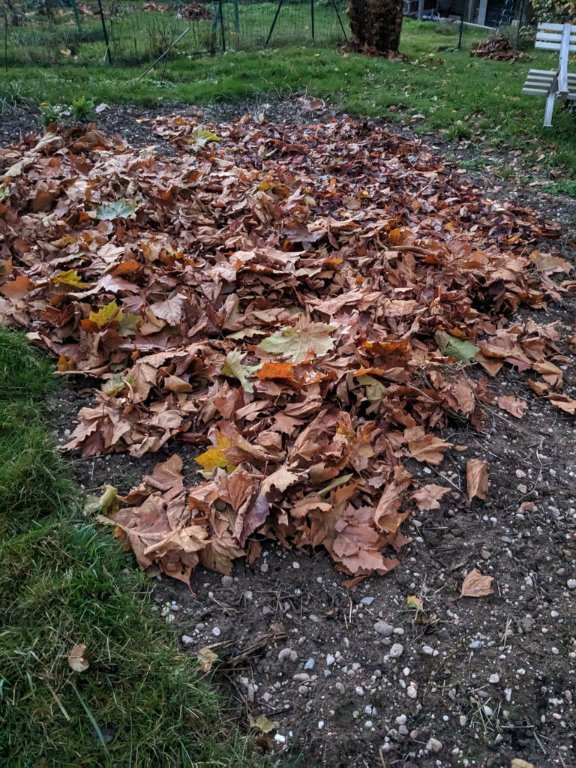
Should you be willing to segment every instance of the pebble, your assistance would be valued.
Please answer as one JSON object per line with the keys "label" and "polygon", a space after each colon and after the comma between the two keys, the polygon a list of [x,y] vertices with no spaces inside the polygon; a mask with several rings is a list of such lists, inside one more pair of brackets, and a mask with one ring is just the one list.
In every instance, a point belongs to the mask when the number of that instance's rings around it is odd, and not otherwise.
{"label": "pebble", "polygon": [[417,697],[417,687],[415,683],[411,683],[408,687],[406,691],[407,696],[412,699],[416,699]]}
{"label": "pebble", "polygon": [[221,581],[223,587],[229,587],[233,585],[234,581],[233,577],[228,575],[223,575]]}
{"label": "pebble", "polygon": [[281,734],[275,734],[274,739],[275,742],[280,744],[284,744],[286,741],[286,737]]}
{"label": "pebble", "polygon": [[375,600],[375,598],[370,596],[365,596],[367,597],[362,598],[360,602],[364,605],[366,606],[370,606]]}
{"label": "pebble", "polygon": [[404,648],[402,644],[398,643],[394,643],[390,649],[389,654],[390,658],[399,658],[402,654],[404,650]]}
{"label": "pebble", "polygon": [[567,582],[567,587],[572,590],[576,590],[576,579],[569,579]]}
{"label": "pebble", "polygon": [[369,720],[367,720],[364,725],[365,728],[367,729],[371,729],[373,726],[373,721]]}
{"label": "pebble", "polygon": [[315,666],[315,661],[313,658],[309,658],[305,663],[304,665],[304,669],[307,670],[313,670]]}
{"label": "pebble", "polygon": [[425,644],[422,648],[422,653],[425,655],[430,655],[430,656],[434,655],[434,649],[430,646]]}
{"label": "pebble", "polygon": [[431,737],[428,741],[426,745],[426,750],[430,753],[439,753],[442,749],[442,742],[435,738]]}
{"label": "pebble", "polygon": [[500,676],[496,673],[489,675],[489,683],[494,684],[495,684],[499,683],[500,679]]}
{"label": "pebble", "polygon": [[409,731],[406,725],[400,725],[398,729],[399,734],[404,736],[408,735]]}
{"label": "pebble", "polygon": [[182,644],[186,645],[190,645],[194,643],[194,639],[190,636],[185,634],[181,636],[181,640]]}
{"label": "pebble", "polygon": [[287,647],[280,650],[278,654],[278,661],[283,662],[288,660],[293,662],[298,660],[298,654],[290,648]]}
{"label": "pebble", "polygon": [[332,666],[335,662],[335,657],[331,654],[327,654],[326,658],[326,662],[327,666]]}
{"label": "pebble", "polygon": [[374,624],[374,630],[379,634],[385,637],[391,636],[394,631],[394,627],[386,622],[382,621],[379,621]]}
{"label": "pebble", "polygon": [[212,634],[216,637],[220,636],[221,632],[220,628],[218,627],[214,627],[212,630]]}
{"label": "pebble", "polygon": [[405,725],[407,721],[407,717],[405,714],[401,714],[403,715],[400,715],[395,718],[395,722],[399,725]]}
{"label": "pebble", "polygon": [[300,569],[300,564],[296,561],[295,560],[292,564],[293,569],[298,570],[296,569]]}

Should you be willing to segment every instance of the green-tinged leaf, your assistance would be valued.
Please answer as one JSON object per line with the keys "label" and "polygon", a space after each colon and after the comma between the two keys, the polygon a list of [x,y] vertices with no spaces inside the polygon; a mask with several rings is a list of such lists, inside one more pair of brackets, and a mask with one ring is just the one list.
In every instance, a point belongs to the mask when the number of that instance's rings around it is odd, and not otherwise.
{"label": "green-tinged leaf", "polygon": [[378,401],[384,398],[387,391],[385,386],[378,380],[372,376],[365,374],[357,377],[359,383],[366,388],[365,390],[366,398],[371,401]]}
{"label": "green-tinged leaf", "polygon": [[295,363],[302,362],[311,353],[320,356],[327,354],[334,346],[335,342],[331,335],[336,330],[334,326],[321,323],[313,323],[309,324],[301,323],[295,327],[287,326],[265,339],[257,345],[259,349],[270,354],[284,357]]}
{"label": "green-tinged leaf", "polygon": [[189,142],[191,144],[202,147],[211,142],[220,142],[222,138],[211,131],[199,125],[192,133]]}
{"label": "green-tinged leaf", "polygon": [[422,598],[415,595],[411,595],[406,598],[406,603],[408,607],[417,611],[422,610],[423,608],[423,602]]}
{"label": "green-tinged leaf", "polygon": [[119,374],[115,374],[113,377],[104,382],[101,388],[103,393],[111,397],[113,397],[120,393],[125,388],[126,384],[126,380],[123,376]]}
{"label": "green-tinged leaf", "polygon": [[435,334],[435,339],[442,354],[459,360],[466,363],[471,362],[480,350],[477,346],[468,341],[459,339],[443,331],[437,331]]}
{"label": "green-tinged leaf", "polygon": [[121,336],[126,337],[136,334],[140,320],[140,316],[133,313],[124,313],[122,311],[117,319],[118,323],[118,331]]}
{"label": "green-tinged leaf", "polygon": [[240,382],[244,391],[250,393],[254,393],[254,387],[250,377],[261,366],[246,366],[241,363],[247,355],[237,350],[233,350],[227,354],[224,365],[221,371],[223,375],[235,378]]}
{"label": "green-tinged leaf", "polygon": [[257,717],[249,716],[249,721],[250,727],[259,731],[263,733],[267,734],[271,732],[277,728],[276,724],[270,720],[264,715],[260,715]]}
{"label": "green-tinged leaf", "polygon": [[129,201],[124,198],[121,198],[114,202],[101,204],[97,209],[97,215],[100,220],[113,220],[119,218],[129,218],[137,209],[139,204],[135,201]]}
{"label": "green-tinged leaf", "polygon": [[345,484],[353,478],[353,473],[348,473],[338,477],[331,481],[318,492],[318,496],[324,496],[331,492],[334,489],[340,486]]}

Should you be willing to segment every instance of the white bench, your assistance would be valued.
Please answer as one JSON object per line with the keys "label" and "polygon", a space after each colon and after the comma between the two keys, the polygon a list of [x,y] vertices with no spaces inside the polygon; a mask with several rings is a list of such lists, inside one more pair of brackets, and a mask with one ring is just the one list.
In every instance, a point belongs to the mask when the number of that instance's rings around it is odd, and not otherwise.
{"label": "white bench", "polygon": [[555,100],[558,96],[565,102],[569,100],[576,100],[576,73],[568,73],[569,54],[576,52],[576,25],[566,24],[540,23],[537,29],[535,48],[547,50],[559,51],[559,66],[557,71],[530,69],[522,91],[523,94],[545,96],[546,102],[544,117],[544,127],[551,127]]}

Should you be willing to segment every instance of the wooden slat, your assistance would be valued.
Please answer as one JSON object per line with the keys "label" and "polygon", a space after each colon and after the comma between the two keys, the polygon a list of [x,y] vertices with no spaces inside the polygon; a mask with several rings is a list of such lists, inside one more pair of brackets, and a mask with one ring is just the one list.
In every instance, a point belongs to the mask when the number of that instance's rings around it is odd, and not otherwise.
{"label": "wooden slat", "polygon": [[[535,42],[535,48],[543,50],[560,50],[561,44],[552,43],[548,42],[541,42],[543,43]],[[572,44],[569,46],[569,50],[571,53],[576,52],[576,44]]]}
{"label": "wooden slat", "polygon": [[[536,43],[549,42],[561,44],[562,42],[562,33],[538,33],[536,36]],[[572,45],[576,44],[576,32],[572,32],[570,36],[570,44]]]}
{"label": "wooden slat", "polygon": [[543,89],[523,88],[522,90],[522,94],[527,95],[534,95],[543,96],[547,95],[548,91],[548,89]]}
{"label": "wooden slat", "polygon": [[543,22],[538,25],[538,31],[542,30],[543,31],[562,31],[564,24],[554,23]]}

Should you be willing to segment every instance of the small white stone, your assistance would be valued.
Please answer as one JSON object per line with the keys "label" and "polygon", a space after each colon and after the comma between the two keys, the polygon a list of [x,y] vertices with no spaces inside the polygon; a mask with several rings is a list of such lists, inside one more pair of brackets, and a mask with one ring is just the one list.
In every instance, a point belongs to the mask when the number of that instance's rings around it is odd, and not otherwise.
{"label": "small white stone", "polygon": [[318,729],[321,730],[324,728],[324,724],[325,724],[323,720],[319,720],[321,721],[318,721]]}
{"label": "small white stone", "polygon": [[425,644],[422,648],[422,654],[432,656],[434,653],[434,649],[430,646]]}
{"label": "small white stone", "polygon": [[467,725],[468,719],[466,715],[460,715],[459,719],[459,723],[461,727],[463,727]]}
{"label": "small white stone", "polygon": [[499,683],[500,679],[500,676],[496,673],[489,675],[489,683],[494,684],[495,684]]}
{"label": "small white stone", "polygon": [[572,590],[576,590],[576,579],[569,579],[567,582],[567,587]]}
{"label": "small white stone", "polygon": [[374,624],[374,630],[379,634],[385,637],[391,636],[394,630],[394,627],[386,622],[382,621],[379,621]]}
{"label": "small white stone", "polygon": [[416,699],[417,697],[417,687],[415,683],[411,683],[408,687],[406,691],[407,696],[412,699]]}
{"label": "small white stone", "polygon": [[296,561],[295,560],[292,564],[293,569],[298,570],[296,569],[300,569],[300,564]]}
{"label": "small white stone", "polygon": [[404,650],[404,648],[402,644],[398,643],[394,643],[390,649],[389,654],[390,658],[399,658],[402,654]]}
{"label": "small white stone", "polygon": [[395,722],[399,725],[405,725],[407,721],[407,717],[405,714],[401,714],[403,715],[400,715],[395,718]]}
{"label": "small white stone", "polygon": [[367,729],[371,729],[373,726],[373,721],[369,720],[367,720],[364,725],[365,728]]}
{"label": "small white stone", "polygon": [[220,636],[221,632],[220,628],[218,627],[214,627],[212,630],[212,634],[216,637]]}
{"label": "small white stone", "polygon": [[430,738],[426,745],[426,750],[430,753],[439,753],[443,747],[442,742],[434,738]]}
{"label": "small white stone", "polygon": [[326,659],[326,664],[329,666],[333,665],[335,662],[335,657],[331,654],[327,654]]}
{"label": "small white stone", "polygon": [[186,645],[190,645],[194,643],[194,639],[190,636],[185,634],[181,636],[181,640],[182,644]]}
{"label": "small white stone", "polygon": [[275,742],[280,744],[284,744],[286,741],[286,737],[281,734],[275,734],[274,739]]}

